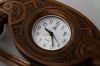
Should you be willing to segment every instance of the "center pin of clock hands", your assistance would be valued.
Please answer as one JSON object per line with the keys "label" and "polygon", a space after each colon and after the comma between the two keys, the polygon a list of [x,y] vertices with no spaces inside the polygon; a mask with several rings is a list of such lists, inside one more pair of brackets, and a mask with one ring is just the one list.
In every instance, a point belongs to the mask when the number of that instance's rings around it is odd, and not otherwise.
{"label": "center pin of clock hands", "polygon": [[46,28],[44,29],[50,34],[52,42],[52,47],[54,47],[53,37],[57,42],[59,44],[60,44],[57,40],[53,33],[54,32],[52,32]]}

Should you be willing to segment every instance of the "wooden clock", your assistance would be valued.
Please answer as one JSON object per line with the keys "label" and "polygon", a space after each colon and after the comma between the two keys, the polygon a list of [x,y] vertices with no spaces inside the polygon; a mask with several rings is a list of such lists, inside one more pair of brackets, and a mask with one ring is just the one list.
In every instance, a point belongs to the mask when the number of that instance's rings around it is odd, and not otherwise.
{"label": "wooden clock", "polygon": [[[58,2],[54,0],[6,0],[2,2],[1,1],[0,10],[0,11],[8,15],[8,23],[13,40],[14,39],[16,46],[22,54],[32,65],[37,66],[47,65],[52,66],[73,66],[77,65],[78,66],[82,65],[86,66],[93,65],[99,65],[100,63],[100,33],[98,29],[91,23],[91,21],[79,12],[72,8],[68,6]],[[4,24],[4,21],[2,21],[3,23],[0,23],[2,25]]]}

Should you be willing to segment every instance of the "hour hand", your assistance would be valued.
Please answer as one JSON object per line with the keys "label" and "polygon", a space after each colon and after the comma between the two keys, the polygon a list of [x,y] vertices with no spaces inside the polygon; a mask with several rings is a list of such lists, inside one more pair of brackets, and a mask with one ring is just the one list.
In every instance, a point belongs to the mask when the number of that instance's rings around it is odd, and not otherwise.
{"label": "hour hand", "polygon": [[44,29],[51,35],[49,36],[53,36],[53,32],[52,32],[46,28]]}
{"label": "hour hand", "polygon": [[46,31],[50,33],[51,31],[46,28],[45,29]]}

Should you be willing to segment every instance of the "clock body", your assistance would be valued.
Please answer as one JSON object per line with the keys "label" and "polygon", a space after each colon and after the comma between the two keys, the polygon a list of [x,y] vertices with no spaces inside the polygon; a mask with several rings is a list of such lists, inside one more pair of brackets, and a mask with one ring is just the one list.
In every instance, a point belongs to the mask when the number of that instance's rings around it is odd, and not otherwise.
{"label": "clock body", "polygon": [[[99,46],[99,39],[100,41],[99,31],[97,29],[91,22],[91,21],[82,14],[74,9],[68,6],[58,2],[54,0],[22,0],[18,1],[14,0],[8,1],[3,3],[2,8],[1,10],[7,14],[8,14],[8,23],[9,27],[12,37],[15,42],[16,45],[19,50],[30,62],[34,64],[37,63],[36,65],[40,65],[40,64],[52,66],[67,66],[76,64],[81,62],[85,60],[91,56],[90,53],[93,54],[93,58],[95,53],[91,53],[91,52],[96,50]],[[100,54],[98,50],[95,52],[96,54]],[[99,36],[99,37],[94,37],[94,35],[97,36]]]}
{"label": "clock body", "polygon": [[[39,18],[33,26],[32,32],[32,36],[35,43],[36,42],[37,45],[42,48],[48,50],[57,50],[62,48],[67,44],[70,39],[71,35],[71,31],[70,27],[66,21],[60,17],[55,15],[46,15],[48,16],[44,16],[40,18]],[[52,36],[51,34],[52,32]]]}

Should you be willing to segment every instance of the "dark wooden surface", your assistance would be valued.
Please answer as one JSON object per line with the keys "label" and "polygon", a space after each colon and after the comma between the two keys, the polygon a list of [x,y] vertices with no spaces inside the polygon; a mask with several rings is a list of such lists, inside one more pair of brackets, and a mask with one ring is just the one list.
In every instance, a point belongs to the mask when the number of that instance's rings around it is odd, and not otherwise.
{"label": "dark wooden surface", "polygon": [[[72,8],[68,6],[58,2],[54,0],[18,0],[20,1],[13,0],[9,0],[5,2],[0,6],[0,11],[7,14],[8,16],[8,23],[11,33],[12,37],[15,41],[17,47],[24,57],[30,62],[32,66],[34,65],[35,66],[49,65],[50,66],[99,66],[100,64],[100,32],[92,23],[89,19],[79,12]],[[72,33],[71,39],[67,45],[62,49],[57,51],[52,51],[54,52],[44,50],[38,47],[32,39],[31,34],[32,27],[34,23],[35,23],[37,19],[46,15],[57,15],[63,18],[68,22],[71,27]],[[5,21],[0,21],[0,33],[2,33],[3,26]],[[4,20],[1,16],[1,18],[0,20]]]}

